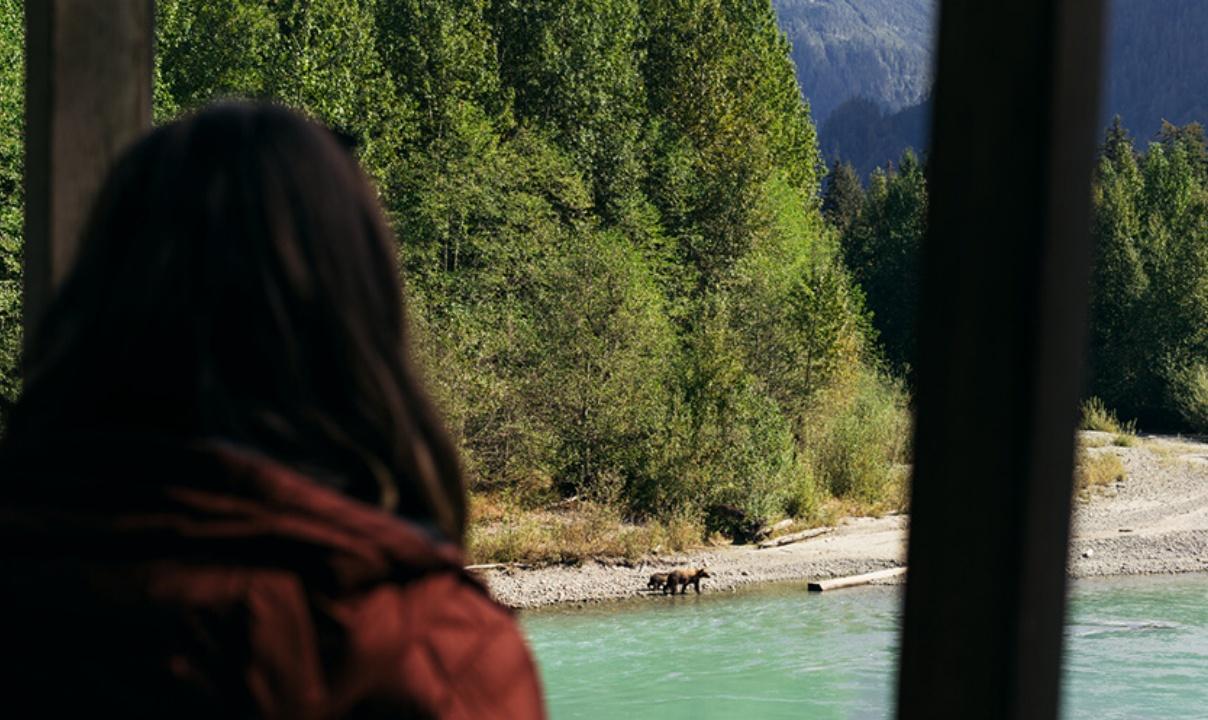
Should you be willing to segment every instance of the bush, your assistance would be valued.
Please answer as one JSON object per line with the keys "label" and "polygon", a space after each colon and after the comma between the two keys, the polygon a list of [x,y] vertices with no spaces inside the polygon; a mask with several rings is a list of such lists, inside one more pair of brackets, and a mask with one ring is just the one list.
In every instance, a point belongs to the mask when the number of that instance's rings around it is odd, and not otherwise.
{"label": "bush", "polygon": [[1117,454],[1109,449],[1092,452],[1079,445],[1075,471],[1074,491],[1085,500],[1093,493],[1107,488],[1116,482],[1124,479],[1126,475],[1122,462]]}
{"label": "bush", "polygon": [[901,507],[904,503],[904,488],[901,475],[894,467],[907,459],[911,421],[902,384],[880,372],[870,370],[861,373],[849,387],[832,389],[823,394],[807,419],[808,436],[805,443],[814,477],[833,496],[857,501],[873,508]]}
{"label": "bush", "polygon": [[1172,403],[1182,420],[1193,431],[1199,433],[1208,433],[1208,363],[1200,361],[1183,364],[1171,373],[1170,382]]}
{"label": "bush", "polygon": [[1105,432],[1120,435],[1135,435],[1135,420],[1124,423],[1120,422],[1115,412],[1107,407],[1101,399],[1093,396],[1085,401],[1082,406],[1080,426],[1082,430]]}

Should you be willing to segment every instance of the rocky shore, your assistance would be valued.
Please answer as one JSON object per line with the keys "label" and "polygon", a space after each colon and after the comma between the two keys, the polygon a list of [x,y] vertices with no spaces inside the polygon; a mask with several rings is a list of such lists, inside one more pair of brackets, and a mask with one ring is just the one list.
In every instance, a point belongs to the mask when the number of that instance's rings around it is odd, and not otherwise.
{"label": "rocky shore", "polygon": [[[1082,434],[1089,453],[1116,453],[1125,469],[1125,479],[1076,501],[1069,573],[1075,577],[1179,573],[1208,571],[1208,443],[1178,438],[1144,437],[1127,447],[1113,444],[1114,437],[1101,433]],[[591,562],[572,567],[560,566],[526,569],[509,567],[480,570],[496,599],[514,608],[601,602],[650,594],[645,585],[650,574],[686,566],[706,566],[712,577],[701,584],[704,592],[728,592],[756,583],[814,580],[854,575],[904,564],[909,517],[893,515],[879,518],[848,518],[827,534],[781,547],[762,549],[751,546],[729,546],[676,555],[661,556],[634,563]]]}

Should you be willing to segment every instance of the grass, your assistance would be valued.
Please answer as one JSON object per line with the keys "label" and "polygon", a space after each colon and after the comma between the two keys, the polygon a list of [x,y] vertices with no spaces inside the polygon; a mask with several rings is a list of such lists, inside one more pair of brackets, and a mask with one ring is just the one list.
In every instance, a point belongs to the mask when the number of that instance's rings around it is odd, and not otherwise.
{"label": "grass", "polygon": [[1114,446],[1121,447],[1132,447],[1138,444],[1138,439],[1135,433],[1128,433],[1122,432],[1116,434],[1113,438],[1112,443]]}
{"label": "grass", "polygon": [[[626,521],[616,509],[600,503],[582,502],[550,508],[526,508],[503,494],[475,494],[472,498],[470,527],[467,540],[468,563],[574,564],[595,560],[614,562],[634,561],[656,554],[674,553],[730,542],[719,535],[706,538],[702,522],[688,517],[638,523]],[[896,496],[873,502],[855,497],[823,499],[807,517],[794,518],[791,524],[776,531],[771,537],[823,526],[836,526],[844,517],[879,516],[902,509],[903,502]],[[908,467],[894,468],[894,474],[903,488]]]}
{"label": "grass", "polygon": [[1102,450],[1091,453],[1087,448],[1080,446],[1078,452],[1078,458],[1075,470],[1075,491],[1081,499],[1086,500],[1095,494],[1103,492],[1120,480],[1125,479],[1126,473],[1119,455],[1110,450]]}
{"label": "grass", "polygon": [[1114,410],[1107,408],[1103,401],[1097,397],[1091,397],[1083,403],[1082,410],[1081,429],[1109,433],[1115,436],[1115,444],[1122,446],[1131,446],[1132,441],[1125,438],[1136,438],[1136,423],[1134,419],[1122,424]]}
{"label": "grass", "polygon": [[688,519],[674,519],[663,522],[634,523],[625,521],[617,511],[604,505],[585,502],[557,509],[526,509],[501,497],[476,496],[472,503],[472,518],[467,544],[469,562],[476,563],[576,564],[587,560],[634,560],[652,553],[677,552],[705,545],[701,524]]}

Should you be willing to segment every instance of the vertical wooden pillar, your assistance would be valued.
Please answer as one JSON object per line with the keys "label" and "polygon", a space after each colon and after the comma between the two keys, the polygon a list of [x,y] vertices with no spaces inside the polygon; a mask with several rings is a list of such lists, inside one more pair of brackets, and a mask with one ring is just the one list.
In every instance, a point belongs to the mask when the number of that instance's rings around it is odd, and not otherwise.
{"label": "vertical wooden pillar", "polygon": [[1100,0],[1014,0],[1008,3],[944,0],[942,6],[930,174],[931,202],[928,237],[924,250],[912,519],[899,690],[899,718],[1055,719],[1058,710],[1074,441],[1084,341],[1089,269],[1090,186],[1095,145],[1103,12]]}
{"label": "vertical wooden pillar", "polygon": [[117,154],[151,125],[151,98],[154,0],[26,0],[26,184],[24,300],[26,336],[44,311],[55,287],[70,267],[77,241],[94,196]]}

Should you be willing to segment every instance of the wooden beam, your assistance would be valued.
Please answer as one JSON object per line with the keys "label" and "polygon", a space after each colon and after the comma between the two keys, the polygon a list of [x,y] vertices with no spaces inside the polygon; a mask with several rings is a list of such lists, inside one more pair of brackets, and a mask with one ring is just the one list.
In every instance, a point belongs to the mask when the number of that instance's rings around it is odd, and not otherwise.
{"label": "wooden beam", "polygon": [[24,303],[26,335],[43,313],[56,286],[71,266],[78,238],[95,195],[116,156],[151,125],[152,98],[153,0],[26,0],[26,183]]}
{"label": "wooden beam", "polygon": [[1005,3],[946,0],[942,5],[930,168],[929,234],[924,249],[912,514],[898,704],[900,718],[1056,718],[1058,710],[1073,458],[1089,276],[1090,184],[1096,140],[1103,11],[1100,0],[1015,0]]}

